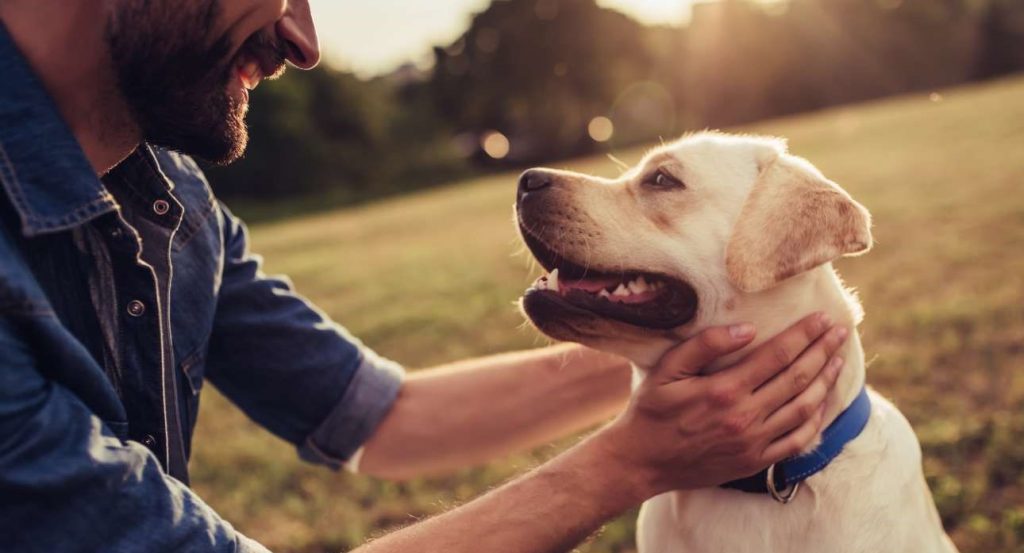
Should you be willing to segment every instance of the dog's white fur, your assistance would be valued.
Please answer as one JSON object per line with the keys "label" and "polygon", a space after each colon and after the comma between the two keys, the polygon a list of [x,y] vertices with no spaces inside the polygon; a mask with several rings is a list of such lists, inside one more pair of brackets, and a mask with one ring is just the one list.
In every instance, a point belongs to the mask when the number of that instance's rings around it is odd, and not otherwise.
{"label": "dog's white fur", "polygon": [[[809,163],[788,153],[783,141],[771,138],[700,133],[654,150],[637,167],[615,180],[557,171],[547,205],[559,207],[519,213],[520,221],[572,260],[606,270],[639,270],[670,275],[691,284],[699,295],[699,309],[694,320],[672,331],[652,331],[606,319],[530,316],[537,328],[557,339],[575,341],[631,358],[640,377],[672,346],[711,326],[747,321],[757,324],[759,337],[749,347],[719,361],[712,371],[726,365],[811,312],[824,311],[837,323],[854,328],[863,317],[858,301],[843,285],[830,263],[837,257],[867,251],[871,242],[868,212]],[[648,501],[642,508],[637,532],[640,553],[720,552],[950,552],[956,550],[944,532],[922,472],[920,447],[909,424],[893,405],[872,390],[873,411],[866,429],[824,470],[806,480],[792,504],[783,506],[769,497],[718,488],[665,494]],[[840,353],[846,362],[837,385],[827,400],[826,423],[834,419],[856,396],[864,382],[864,356],[858,336],[854,332]],[[645,184],[656,170],[667,172],[685,184],[685,189],[657,189]]]}

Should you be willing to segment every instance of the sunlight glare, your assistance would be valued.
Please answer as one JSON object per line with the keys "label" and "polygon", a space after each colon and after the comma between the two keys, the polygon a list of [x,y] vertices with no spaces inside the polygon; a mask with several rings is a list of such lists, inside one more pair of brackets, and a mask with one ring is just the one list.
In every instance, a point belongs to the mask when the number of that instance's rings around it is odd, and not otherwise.
{"label": "sunlight glare", "polygon": [[610,8],[629,14],[644,23],[654,25],[680,25],[689,19],[692,0],[598,0],[598,4],[603,7]]}

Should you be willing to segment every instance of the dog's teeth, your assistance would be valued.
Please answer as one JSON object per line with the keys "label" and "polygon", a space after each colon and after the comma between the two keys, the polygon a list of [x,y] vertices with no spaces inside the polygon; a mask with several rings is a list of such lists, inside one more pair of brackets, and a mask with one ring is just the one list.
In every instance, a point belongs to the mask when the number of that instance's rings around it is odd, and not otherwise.
{"label": "dog's teeth", "polygon": [[606,298],[606,299],[611,297],[611,293],[609,293],[607,289],[602,289],[598,294],[598,296],[602,298]]}
{"label": "dog's teeth", "polygon": [[640,294],[648,290],[647,283],[643,281],[642,277],[628,283],[628,287],[631,292],[635,294]]}
{"label": "dog's teeth", "polygon": [[626,287],[626,286],[620,283],[613,293],[614,296],[618,296],[620,297],[627,296],[631,295],[630,291]]}
{"label": "dog's teeth", "polygon": [[557,293],[559,289],[558,270],[556,267],[550,274],[548,279],[549,289]]}

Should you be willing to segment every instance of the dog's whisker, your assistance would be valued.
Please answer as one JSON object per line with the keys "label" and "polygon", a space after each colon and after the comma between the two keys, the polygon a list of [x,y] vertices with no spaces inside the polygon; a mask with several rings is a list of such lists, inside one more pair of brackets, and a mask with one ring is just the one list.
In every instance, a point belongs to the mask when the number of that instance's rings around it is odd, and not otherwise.
{"label": "dog's whisker", "polygon": [[631,167],[626,163],[611,153],[608,153],[607,156],[609,160],[610,160],[619,167],[621,171],[620,176],[630,170]]}

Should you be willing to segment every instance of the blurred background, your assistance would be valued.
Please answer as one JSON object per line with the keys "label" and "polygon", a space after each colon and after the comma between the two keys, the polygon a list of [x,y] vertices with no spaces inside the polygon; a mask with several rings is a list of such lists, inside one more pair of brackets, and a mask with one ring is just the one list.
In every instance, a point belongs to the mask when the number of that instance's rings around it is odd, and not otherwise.
{"label": "blurred background", "polygon": [[[620,171],[609,155],[633,164],[651,144],[704,128],[779,135],[867,206],[874,214],[876,247],[868,256],[838,263],[847,282],[858,289],[868,315],[861,329],[869,361],[868,382],[896,402],[912,422],[923,444],[925,472],[948,530],[963,552],[1024,552],[1024,196],[1024,5],[1020,0],[457,0],[311,1],[327,61],[311,73],[294,71],[255,90],[248,119],[252,138],[246,158],[231,166],[207,168],[216,193],[252,224],[255,250],[265,255],[269,272],[288,273],[301,291],[377,350],[412,368],[547,343],[523,323],[513,303],[535,275],[516,238],[511,216],[517,171],[538,163],[612,176]],[[302,465],[286,445],[256,427],[212,389],[204,397],[192,466],[196,489],[229,520],[276,551],[310,553],[349,550],[376,534],[450,508],[557,454],[574,439],[448,477],[395,484]],[[609,524],[580,550],[591,553],[632,552],[633,512]]]}

